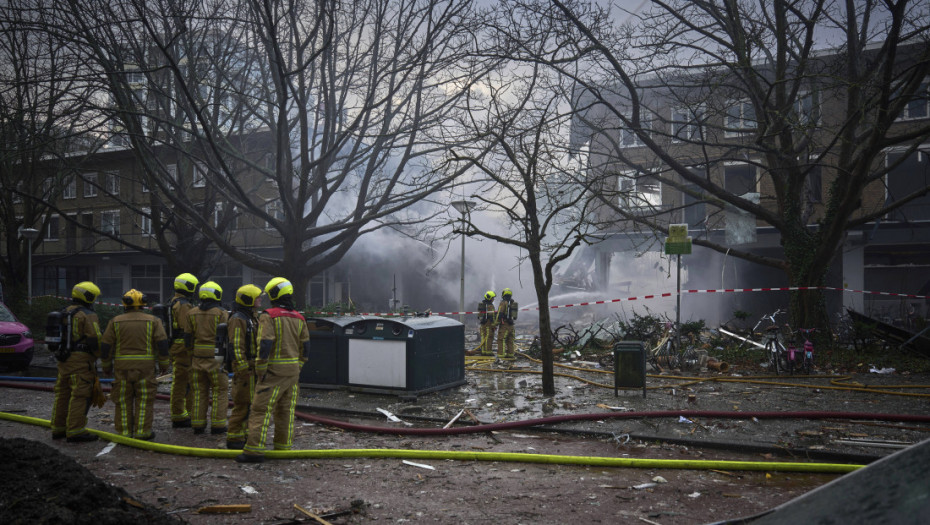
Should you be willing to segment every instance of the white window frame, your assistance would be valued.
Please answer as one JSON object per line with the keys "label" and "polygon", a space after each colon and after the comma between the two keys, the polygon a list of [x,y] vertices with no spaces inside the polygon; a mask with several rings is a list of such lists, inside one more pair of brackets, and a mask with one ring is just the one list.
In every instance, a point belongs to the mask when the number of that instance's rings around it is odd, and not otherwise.
{"label": "white window frame", "polygon": [[195,188],[204,188],[206,185],[206,179],[207,169],[205,163],[201,162],[194,162],[192,168],[192,186]]}
{"label": "white window frame", "polygon": [[69,200],[76,199],[77,195],[77,190],[76,177],[69,175],[65,176],[65,180],[62,186],[62,199]]}
{"label": "white window frame", "polygon": [[118,237],[120,234],[120,211],[118,210],[105,210],[100,212],[100,231],[108,233]]}
{"label": "white window frame", "polygon": [[119,197],[120,191],[120,178],[118,169],[104,172],[104,187],[107,193],[114,196]]}
{"label": "white window frame", "polygon": [[[266,202],[264,206],[265,212],[279,220],[284,220],[283,204],[280,199],[273,199]],[[274,227],[272,224],[266,221],[265,224],[265,229],[273,229]]]}
{"label": "white window frame", "polygon": [[[906,103],[902,109],[902,113],[898,120],[906,121],[907,120],[920,120],[930,118],[930,77],[926,77],[915,94],[916,100],[912,100]],[[922,105],[923,114],[915,116],[911,115],[912,106],[918,105]]]}
{"label": "white window frame", "polygon": [[[50,216],[50,219],[46,228],[45,235],[43,242],[52,241],[58,241],[59,239],[61,223],[60,222],[60,217],[57,213]],[[57,227],[53,228],[53,225]]]}
{"label": "white window frame", "polygon": [[[619,146],[621,148],[625,148],[642,147],[644,144],[639,136],[632,129],[626,128],[620,129]],[[651,121],[647,115],[641,112],[641,120],[640,118],[641,127],[645,130],[651,130]]]}
{"label": "white window frame", "polygon": [[[663,184],[655,178],[655,174],[651,173],[647,173],[631,170],[619,172],[617,187],[621,192],[627,192],[619,194],[619,204],[622,209],[633,210],[649,209],[656,210],[661,209],[663,202]],[[657,191],[644,192],[642,187],[646,179],[654,180],[657,186]],[[627,196],[633,194],[633,200]]]}
{"label": "white window frame", "polygon": [[150,208],[141,208],[139,216],[139,224],[140,234],[143,236],[149,237],[153,235],[152,229],[152,225],[151,212]]}
{"label": "white window frame", "polygon": [[[795,102],[794,109],[799,124],[803,126],[819,125],[821,120],[821,105],[819,92],[815,91],[803,91],[798,94],[798,98]],[[810,100],[810,107],[805,109],[805,101]]]}
{"label": "white window frame", "polygon": [[699,107],[697,110],[687,107],[673,107],[670,116],[670,129],[671,141],[674,143],[679,143],[687,141],[692,141],[700,137],[700,129],[703,112]]}
{"label": "white window frame", "polygon": [[[758,124],[754,109],[751,101],[743,99],[744,100],[733,100],[728,103],[724,118],[725,118],[725,137],[737,137],[757,129]],[[749,113],[752,112],[752,120],[749,120]],[[734,109],[738,110],[735,112],[731,111]]]}
{"label": "white window frame", "polygon": [[82,174],[83,186],[83,197],[88,198],[97,197],[97,179],[98,175],[97,172],[87,172]]}

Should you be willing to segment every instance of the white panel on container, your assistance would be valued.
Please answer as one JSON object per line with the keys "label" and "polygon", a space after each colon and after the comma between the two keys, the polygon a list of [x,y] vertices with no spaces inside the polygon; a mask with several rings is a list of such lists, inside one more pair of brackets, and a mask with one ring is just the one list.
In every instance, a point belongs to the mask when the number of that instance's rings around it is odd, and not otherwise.
{"label": "white panel on container", "polygon": [[407,386],[406,373],[406,341],[397,341],[350,339],[348,347],[348,380],[349,384],[404,388]]}

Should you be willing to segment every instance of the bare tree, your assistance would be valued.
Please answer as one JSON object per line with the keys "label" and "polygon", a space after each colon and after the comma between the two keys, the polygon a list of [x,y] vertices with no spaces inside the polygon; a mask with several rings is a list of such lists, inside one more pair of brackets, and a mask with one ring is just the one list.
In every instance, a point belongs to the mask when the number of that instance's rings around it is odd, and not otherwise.
{"label": "bare tree", "polygon": [[[26,297],[27,255],[41,243],[50,226],[57,226],[54,207],[48,205],[74,191],[74,179],[69,167],[79,162],[83,155],[94,150],[100,143],[87,133],[100,124],[87,114],[89,92],[83,76],[84,69],[78,57],[66,44],[56,40],[40,28],[47,23],[42,8],[48,4],[42,0],[12,0],[0,6],[0,185],[5,189],[0,194],[0,233],[3,243],[0,271],[8,301],[17,302]],[[21,228],[39,229],[40,237],[30,241],[18,235]]]}
{"label": "bare tree", "polygon": [[[383,227],[412,228],[433,213],[425,205],[430,196],[453,181],[456,173],[439,174],[430,163],[448,147],[443,125],[461,107],[459,102],[473,80],[475,64],[466,60],[475,48],[474,28],[478,22],[470,2],[447,0],[377,0],[372,2],[223,0],[189,5],[166,1],[125,0],[82,2],[63,0],[62,18],[77,31],[70,36],[91,52],[103,71],[126,134],[146,167],[146,181],[179,218],[229,256],[258,271],[290,277],[302,299],[309,278],[338,262],[361,235]],[[200,202],[190,198],[181,180],[167,176],[158,148],[169,148],[181,158],[203,165],[209,197]],[[209,199],[222,209],[222,217],[252,224],[257,232],[252,243],[226,231],[215,221]],[[280,257],[254,249],[261,236],[284,249]],[[130,81],[131,74],[143,77],[142,87]]]}
{"label": "bare tree", "polygon": [[[593,151],[598,150],[598,169],[616,172],[620,183],[648,178],[685,193],[708,207],[706,232],[719,231],[726,210],[739,210],[780,233],[783,257],[759,254],[704,235],[693,243],[784,271],[791,286],[812,287],[822,286],[828,267],[839,251],[847,231],[901,209],[930,192],[928,184],[920,183],[887,200],[869,198],[869,189],[882,187],[889,172],[930,136],[930,120],[907,120],[910,108],[926,107],[930,69],[930,14],[922,2],[834,2],[822,0],[755,2],[655,1],[630,25],[617,25],[607,11],[563,0],[551,0],[572,30],[582,34],[576,45],[584,74],[575,76],[578,87],[576,104]],[[801,292],[793,298],[793,317],[798,326],[824,326],[826,319],[821,292]],[[617,215],[649,230],[664,232],[668,222],[655,206],[610,204]],[[741,184],[731,185],[720,175],[722,166],[735,161],[746,165],[749,176]],[[896,161],[884,162],[892,147],[902,150]],[[570,74],[574,73],[540,54],[538,58]],[[824,189],[822,200],[810,198]]]}
{"label": "bare tree", "polygon": [[465,187],[477,205],[475,209],[500,218],[499,230],[477,225],[469,213],[464,220],[464,235],[486,238],[502,244],[519,247],[532,268],[533,285],[538,303],[544,395],[555,395],[549,296],[553,286],[555,269],[582,246],[597,243],[604,225],[599,220],[602,201],[607,191],[596,178],[585,176],[580,169],[580,152],[572,148],[569,131],[572,117],[570,79],[531,59],[558,39],[562,32],[543,17],[539,23],[510,9],[504,9],[491,19],[484,52],[502,61],[497,75],[489,75],[480,90],[474,90],[469,98],[468,119],[460,124],[479,140],[471,146],[479,152],[471,156],[467,148],[455,149],[452,159],[464,165],[474,165],[477,173]]}

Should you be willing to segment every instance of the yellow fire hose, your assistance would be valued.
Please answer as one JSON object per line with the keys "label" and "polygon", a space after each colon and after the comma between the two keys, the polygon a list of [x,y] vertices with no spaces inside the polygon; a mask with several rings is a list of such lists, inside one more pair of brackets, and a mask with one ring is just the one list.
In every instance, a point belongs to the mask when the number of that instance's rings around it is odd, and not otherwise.
{"label": "yellow fire hose", "polygon": [[[843,474],[859,469],[864,465],[817,463],[760,462],[756,461],[646,459],[518,453],[396,449],[333,449],[329,450],[313,450],[268,451],[264,454],[270,459],[383,458],[428,460],[487,461],[593,466],[598,467],[706,470],[792,472]],[[188,456],[231,459],[240,454],[240,450],[210,449],[164,444],[134,439],[99,430],[87,429],[105,440],[139,449],[162,453]],[[49,420],[0,412],[0,419],[46,427],[50,426]]]}

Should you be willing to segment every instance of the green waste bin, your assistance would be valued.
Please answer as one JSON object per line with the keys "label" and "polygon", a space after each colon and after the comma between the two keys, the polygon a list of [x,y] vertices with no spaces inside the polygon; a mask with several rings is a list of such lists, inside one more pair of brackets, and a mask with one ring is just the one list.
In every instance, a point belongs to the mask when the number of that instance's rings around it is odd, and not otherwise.
{"label": "green waste bin", "polygon": [[635,388],[642,387],[644,399],[646,395],[646,353],[645,344],[640,341],[623,341],[615,344],[613,349],[614,355],[614,367],[615,379],[614,384],[615,396],[618,396],[618,388]]}

